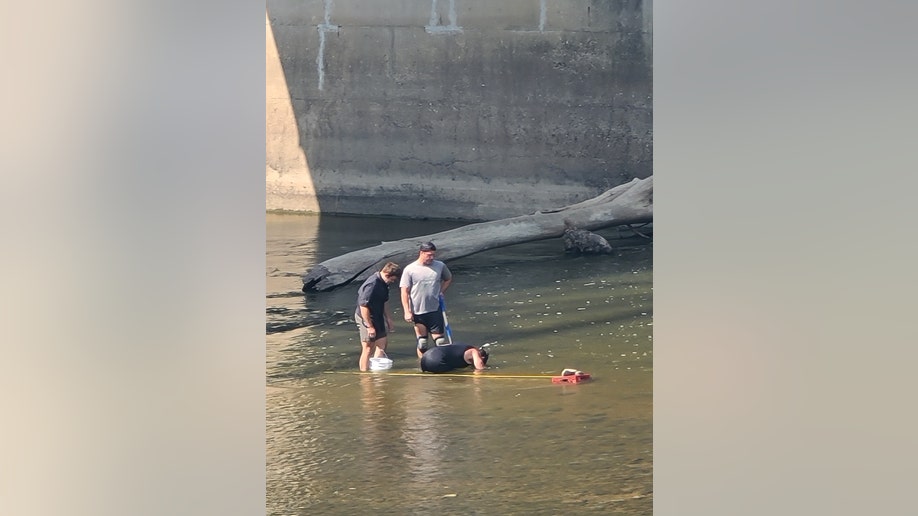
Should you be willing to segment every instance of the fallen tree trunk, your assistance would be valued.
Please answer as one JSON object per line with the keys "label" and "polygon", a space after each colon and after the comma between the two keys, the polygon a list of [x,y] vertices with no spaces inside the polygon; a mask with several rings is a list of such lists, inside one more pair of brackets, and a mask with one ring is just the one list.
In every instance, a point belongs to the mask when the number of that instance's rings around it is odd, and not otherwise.
{"label": "fallen tree trunk", "polygon": [[601,254],[610,253],[614,250],[605,238],[592,232],[582,229],[571,228],[565,230],[563,236],[564,247],[566,252],[570,253]]}
{"label": "fallen tree trunk", "polygon": [[565,207],[511,218],[472,224],[434,234],[403,239],[344,254],[318,264],[303,277],[303,291],[328,291],[356,280],[362,280],[380,268],[386,262],[391,261],[404,265],[417,258],[419,244],[431,240],[437,245],[437,259],[446,261],[491,249],[532,241],[560,237],[568,227],[591,230],[615,226],[653,222],[653,176],[643,179],[634,179],[630,182],[613,188],[594,198]]}

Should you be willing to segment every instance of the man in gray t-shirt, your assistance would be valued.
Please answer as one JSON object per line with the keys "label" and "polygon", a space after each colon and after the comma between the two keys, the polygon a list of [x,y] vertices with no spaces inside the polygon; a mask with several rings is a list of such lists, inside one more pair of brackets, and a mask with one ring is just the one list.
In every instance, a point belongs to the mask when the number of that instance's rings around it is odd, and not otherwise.
{"label": "man in gray t-shirt", "polygon": [[436,246],[431,242],[426,242],[420,246],[418,259],[412,262],[403,269],[400,282],[401,296],[405,320],[414,324],[417,341],[417,353],[420,358],[428,348],[428,339],[431,335],[438,346],[448,343],[443,337],[445,333],[445,325],[440,303],[440,298],[451,283],[452,275],[443,261],[435,260]]}

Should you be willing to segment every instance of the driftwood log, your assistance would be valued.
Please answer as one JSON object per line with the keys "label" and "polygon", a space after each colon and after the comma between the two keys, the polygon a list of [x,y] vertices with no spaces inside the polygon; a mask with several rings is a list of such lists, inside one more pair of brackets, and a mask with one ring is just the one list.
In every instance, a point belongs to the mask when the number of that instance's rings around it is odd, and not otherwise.
{"label": "driftwood log", "polygon": [[404,265],[417,258],[419,244],[431,240],[437,245],[437,259],[446,261],[488,250],[521,243],[559,237],[569,228],[593,230],[615,226],[653,222],[653,176],[644,179],[636,179],[613,188],[594,198],[561,208],[510,218],[472,224],[434,234],[403,239],[347,253],[318,264],[303,277],[303,291],[327,291],[367,277],[377,270],[388,260]]}
{"label": "driftwood log", "polygon": [[568,228],[564,230],[563,239],[565,251],[573,254],[577,253],[588,254],[604,254],[611,253],[613,249],[606,239],[600,235],[594,233],[583,229],[573,228]]}

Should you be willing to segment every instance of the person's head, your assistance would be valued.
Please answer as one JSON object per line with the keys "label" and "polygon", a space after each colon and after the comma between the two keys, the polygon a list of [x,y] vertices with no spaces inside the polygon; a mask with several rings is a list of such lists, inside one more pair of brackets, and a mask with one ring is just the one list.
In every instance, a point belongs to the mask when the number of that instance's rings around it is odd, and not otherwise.
{"label": "person's head", "polygon": [[398,280],[400,276],[401,271],[401,267],[397,264],[393,262],[387,262],[380,271],[381,276],[387,284],[391,284]]}
{"label": "person's head", "polygon": [[478,348],[478,350],[479,354],[484,364],[487,364],[489,356],[489,354],[487,350],[484,346],[482,346]]}
{"label": "person's head", "polygon": [[419,252],[419,261],[425,265],[429,265],[435,259],[437,247],[433,243],[428,241],[420,245]]}

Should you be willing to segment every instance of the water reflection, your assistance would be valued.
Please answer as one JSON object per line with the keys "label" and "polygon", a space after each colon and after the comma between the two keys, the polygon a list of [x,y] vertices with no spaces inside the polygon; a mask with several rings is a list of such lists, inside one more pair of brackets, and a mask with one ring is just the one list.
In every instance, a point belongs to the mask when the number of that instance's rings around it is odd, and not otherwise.
{"label": "water reflection", "polygon": [[390,478],[405,476],[406,469],[401,432],[404,422],[404,413],[398,392],[393,392],[384,375],[368,374],[359,377],[362,411],[360,415],[360,431],[361,467],[366,470],[370,488],[365,494],[371,499],[379,499],[383,492],[388,492]]}
{"label": "water reflection", "polygon": [[448,444],[441,432],[442,423],[440,413],[444,406],[440,399],[443,395],[436,389],[407,389],[404,402],[405,412],[405,421],[402,437],[408,448],[406,458],[411,472],[412,484],[418,489],[426,491],[440,482],[440,468],[445,459],[443,453]]}

